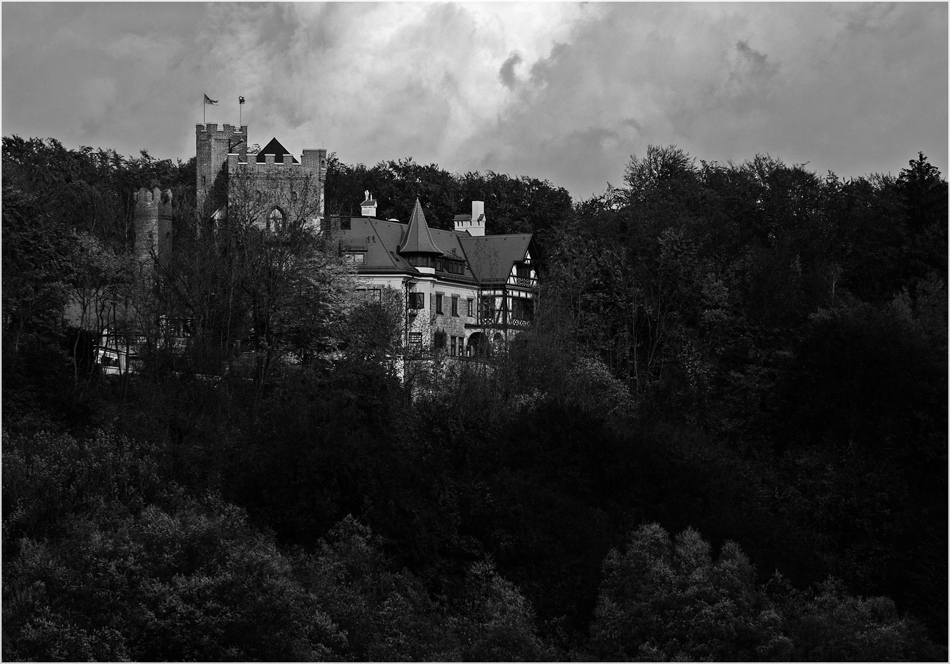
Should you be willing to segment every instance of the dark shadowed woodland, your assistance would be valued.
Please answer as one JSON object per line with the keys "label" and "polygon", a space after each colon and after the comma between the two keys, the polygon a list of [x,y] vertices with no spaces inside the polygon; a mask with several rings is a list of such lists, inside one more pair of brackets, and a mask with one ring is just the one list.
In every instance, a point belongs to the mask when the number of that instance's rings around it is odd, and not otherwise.
{"label": "dark shadowed woodland", "polygon": [[[483,199],[490,233],[535,233],[542,287],[532,332],[494,357],[424,363],[401,382],[391,360],[401,352],[397,311],[349,298],[350,278],[328,236],[302,236],[275,249],[195,222],[195,165],[13,136],[3,138],[3,398],[2,647],[4,660],[368,660],[515,661],[538,660],[947,660],[947,181],[920,153],[900,173],[843,180],[760,155],[740,164],[702,162],[674,147],[653,147],[629,161],[623,185],[581,202],[550,182],[493,173],[455,174],[405,158],[368,167],[329,160],[325,213],[357,216],[364,189],[374,192],[381,217],[406,221],[418,196],[432,227],[451,229],[454,214]],[[176,256],[145,281],[132,250],[133,193],[142,186],[173,190]],[[95,330],[106,319],[138,329],[148,340],[138,373],[105,377],[94,362]],[[189,344],[172,349],[159,316],[191,321]],[[79,302],[82,324],[67,323],[63,311]]]}

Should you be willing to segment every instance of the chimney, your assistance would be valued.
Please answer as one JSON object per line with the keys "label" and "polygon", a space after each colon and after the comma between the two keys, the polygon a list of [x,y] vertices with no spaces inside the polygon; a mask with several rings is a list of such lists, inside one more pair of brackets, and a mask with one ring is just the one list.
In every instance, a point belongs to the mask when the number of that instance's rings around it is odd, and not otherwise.
{"label": "chimney", "polygon": [[365,190],[364,194],[366,199],[361,204],[361,214],[365,217],[375,217],[376,213],[377,203],[372,197],[369,191]]}

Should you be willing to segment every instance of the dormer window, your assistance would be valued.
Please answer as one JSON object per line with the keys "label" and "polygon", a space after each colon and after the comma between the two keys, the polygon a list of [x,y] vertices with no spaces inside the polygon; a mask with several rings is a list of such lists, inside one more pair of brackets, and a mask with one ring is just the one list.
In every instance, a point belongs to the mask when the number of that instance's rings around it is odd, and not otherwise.
{"label": "dormer window", "polygon": [[423,255],[410,255],[405,257],[409,264],[418,267],[432,267],[435,261],[433,258]]}

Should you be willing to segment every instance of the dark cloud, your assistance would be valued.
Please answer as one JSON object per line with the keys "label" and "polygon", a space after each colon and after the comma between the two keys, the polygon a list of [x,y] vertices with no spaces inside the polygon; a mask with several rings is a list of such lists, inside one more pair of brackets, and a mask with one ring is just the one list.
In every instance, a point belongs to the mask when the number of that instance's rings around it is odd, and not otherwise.
{"label": "dark cloud", "polygon": [[[480,150],[517,163],[524,170],[565,178],[575,196],[601,192],[607,181],[618,182],[629,154],[643,154],[649,144],[678,144],[700,159],[742,161],[767,152],[793,163],[807,163],[820,174],[830,169],[846,177],[877,171],[897,172],[915,152],[917,142],[941,169],[947,169],[947,11],[944,5],[899,5],[882,12],[876,5],[610,5],[599,21],[579,25],[564,43],[554,47],[548,56],[530,63],[531,83],[501,117],[478,132]],[[858,35],[851,27],[862,16],[864,31]],[[557,164],[582,164],[566,171]],[[505,150],[514,143],[523,150]],[[635,117],[636,126],[624,122]]]}
{"label": "dark cloud", "polygon": [[768,62],[768,56],[750,47],[747,41],[739,40],[736,44],[736,49],[740,57],[740,66],[733,70],[731,76],[734,80],[749,81],[759,84],[765,84],[777,71],[777,67]]}
{"label": "dark cloud", "polygon": [[523,60],[521,54],[517,52],[513,52],[505,61],[499,71],[499,76],[503,84],[509,89],[513,89],[516,83],[514,71],[516,66],[520,64]]}
{"label": "dark cloud", "polygon": [[[590,3],[584,4],[253,3],[83,4],[4,3],[3,12],[3,134],[59,137],[65,144],[111,147],[130,155],[145,147],[159,157],[187,158],[194,154],[193,126],[207,109],[209,122],[238,122],[237,94],[247,97],[242,120],[250,125],[252,143],[278,136],[288,148],[328,147],[345,161],[369,163],[406,156],[459,172],[478,169],[548,178],[582,198],[602,191],[608,182],[619,183],[630,154],[643,155],[648,144],[677,144],[699,159],[742,161],[762,152],[847,176],[899,170],[922,149],[941,170],[947,169],[947,4]],[[220,106],[202,108],[203,93],[222,100]]]}
{"label": "dark cloud", "polygon": [[747,41],[741,40],[736,43],[736,49],[753,63],[758,68],[764,67],[767,60],[767,56],[757,51],[749,46]]}

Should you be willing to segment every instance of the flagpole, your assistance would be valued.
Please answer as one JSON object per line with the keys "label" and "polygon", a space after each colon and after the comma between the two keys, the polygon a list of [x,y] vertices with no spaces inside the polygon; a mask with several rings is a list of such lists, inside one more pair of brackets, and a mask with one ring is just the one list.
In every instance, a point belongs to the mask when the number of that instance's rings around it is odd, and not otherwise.
{"label": "flagpole", "polygon": [[202,102],[203,112],[203,125],[207,126],[206,125],[206,110],[207,104],[205,100],[205,96],[204,94]]}

